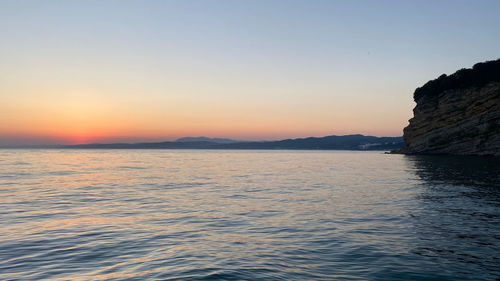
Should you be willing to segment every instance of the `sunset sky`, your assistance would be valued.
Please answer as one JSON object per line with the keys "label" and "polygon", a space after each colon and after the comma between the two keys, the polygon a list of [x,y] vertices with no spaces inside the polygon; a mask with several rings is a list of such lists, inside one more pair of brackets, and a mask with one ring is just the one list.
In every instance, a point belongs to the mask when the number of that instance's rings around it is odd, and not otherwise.
{"label": "sunset sky", "polygon": [[13,1],[0,1],[0,145],[27,144],[70,144],[94,142],[125,142],[171,140],[184,136],[204,136],[254,140],[356,133],[380,136],[400,136],[412,114],[414,89],[444,73],[448,74],[477,62],[500,58],[500,1],[263,1]]}

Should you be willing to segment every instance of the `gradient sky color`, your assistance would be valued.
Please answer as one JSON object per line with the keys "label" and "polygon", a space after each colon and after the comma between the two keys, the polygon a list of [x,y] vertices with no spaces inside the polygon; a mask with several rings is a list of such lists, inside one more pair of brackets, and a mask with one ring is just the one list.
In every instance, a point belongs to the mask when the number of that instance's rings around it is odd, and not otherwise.
{"label": "gradient sky color", "polygon": [[13,1],[0,1],[0,145],[169,140],[184,136],[226,137],[251,140],[358,133],[381,136],[399,136],[411,115],[414,105],[412,94],[415,88],[443,73],[450,73],[478,62],[498,58],[500,54],[500,1],[293,1],[289,0],[233,1]]}

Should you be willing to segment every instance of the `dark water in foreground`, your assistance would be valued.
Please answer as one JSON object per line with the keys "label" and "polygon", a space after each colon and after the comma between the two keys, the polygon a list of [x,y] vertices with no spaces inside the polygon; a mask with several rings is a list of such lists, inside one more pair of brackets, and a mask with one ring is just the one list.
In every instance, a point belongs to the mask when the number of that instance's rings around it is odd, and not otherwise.
{"label": "dark water in foreground", "polygon": [[408,156],[358,152],[256,151],[95,150],[0,150],[0,280],[500,280],[500,160],[493,158]]}

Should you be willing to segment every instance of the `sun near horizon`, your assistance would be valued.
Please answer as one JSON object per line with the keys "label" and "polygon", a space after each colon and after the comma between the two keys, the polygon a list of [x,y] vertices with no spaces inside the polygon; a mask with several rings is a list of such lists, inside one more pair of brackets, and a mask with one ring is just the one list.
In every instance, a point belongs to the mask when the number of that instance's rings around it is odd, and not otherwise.
{"label": "sun near horizon", "polygon": [[347,1],[255,1],[243,2],[221,1],[2,1],[0,12],[0,71],[0,145],[65,144],[106,142],[164,141],[186,136],[223,137],[244,140],[271,140],[312,136],[355,134],[382,136],[401,136],[414,104],[411,98],[414,89],[441,74],[497,57],[500,43],[498,32],[498,3],[485,1],[471,3],[466,1],[434,3],[431,10],[426,3],[389,1],[362,3]]}

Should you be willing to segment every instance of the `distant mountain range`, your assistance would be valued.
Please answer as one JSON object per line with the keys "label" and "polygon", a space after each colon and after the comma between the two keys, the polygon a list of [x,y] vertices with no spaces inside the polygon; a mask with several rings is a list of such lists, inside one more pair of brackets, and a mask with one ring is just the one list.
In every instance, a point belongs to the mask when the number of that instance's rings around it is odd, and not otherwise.
{"label": "distant mountain range", "polygon": [[223,138],[218,138],[198,137],[184,137],[176,140],[175,142],[206,142],[220,143],[222,144],[227,143],[231,143],[242,142],[240,141],[231,139]]}
{"label": "distant mountain range", "polygon": [[281,140],[277,141],[241,141],[219,138],[195,137],[189,137],[181,138],[175,141],[138,143],[117,143],[103,144],[99,143],[75,145],[65,145],[51,146],[51,148],[70,148],[93,149],[281,149],[304,150],[390,150],[400,148],[403,144],[403,137],[385,137],[365,136],[360,134],[350,135],[336,136],[336,135],[321,137],[313,137]]}

